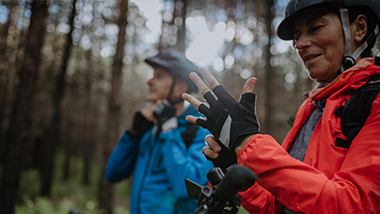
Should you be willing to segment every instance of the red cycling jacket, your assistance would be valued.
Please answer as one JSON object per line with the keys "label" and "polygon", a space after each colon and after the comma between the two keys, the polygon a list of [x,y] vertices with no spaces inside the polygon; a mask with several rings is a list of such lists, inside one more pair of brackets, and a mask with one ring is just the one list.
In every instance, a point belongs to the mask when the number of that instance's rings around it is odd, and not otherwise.
{"label": "red cycling jacket", "polygon": [[[359,61],[355,66],[343,73],[330,84],[324,88],[314,90],[299,108],[294,124],[281,146],[275,139],[268,135],[256,134],[238,153],[238,163],[250,167],[258,176],[257,182],[249,189],[241,193],[243,207],[251,213],[283,213],[283,206],[300,213],[336,214],[371,213],[380,213],[380,95],[377,96],[372,105],[371,113],[365,124],[348,149],[335,146],[336,137],[346,139],[341,130],[340,118],[335,116],[334,112],[340,105],[345,97],[349,99],[354,91],[366,83],[370,76],[380,73],[380,67],[374,64],[374,58],[367,58]],[[323,114],[311,137],[305,157],[304,162],[294,159],[286,152],[295,138],[297,133],[309,117],[315,108],[312,101],[322,99],[327,101]]]}

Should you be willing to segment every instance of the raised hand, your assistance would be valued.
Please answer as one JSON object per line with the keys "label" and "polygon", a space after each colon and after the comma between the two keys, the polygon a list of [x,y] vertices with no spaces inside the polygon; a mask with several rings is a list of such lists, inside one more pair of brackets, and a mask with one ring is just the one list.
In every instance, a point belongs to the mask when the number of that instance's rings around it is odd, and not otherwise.
{"label": "raised hand", "polygon": [[[218,156],[226,156],[218,158],[219,159],[231,161],[231,160],[235,159],[231,157],[236,154],[234,150],[237,147],[244,141],[246,137],[259,132],[259,126],[256,115],[255,108],[255,100],[256,96],[253,91],[256,80],[255,78],[251,78],[245,83],[241,97],[239,102],[235,100],[211,74],[210,72],[201,67],[200,72],[209,85],[212,91],[207,87],[200,77],[194,73],[190,74],[190,77],[197,86],[200,92],[208,103],[203,103],[192,96],[188,94],[183,94],[183,98],[188,101],[200,112],[206,117],[206,120],[202,118],[198,118],[191,116],[187,117],[187,120],[208,129],[213,135],[218,145],[209,145],[215,152],[219,152]],[[222,150],[228,150],[228,155],[221,154],[226,152]],[[212,154],[209,159],[218,155]],[[229,165],[233,163],[223,163],[223,165]],[[217,149],[219,145],[221,149]]]}
{"label": "raised hand", "polygon": [[174,107],[169,104],[167,100],[161,100],[161,99],[153,102],[149,102],[146,106],[135,113],[133,122],[130,130],[133,135],[137,137],[140,137],[156,123],[158,124],[160,131],[172,129],[176,128],[178,125],[175,116],[176,111]]}

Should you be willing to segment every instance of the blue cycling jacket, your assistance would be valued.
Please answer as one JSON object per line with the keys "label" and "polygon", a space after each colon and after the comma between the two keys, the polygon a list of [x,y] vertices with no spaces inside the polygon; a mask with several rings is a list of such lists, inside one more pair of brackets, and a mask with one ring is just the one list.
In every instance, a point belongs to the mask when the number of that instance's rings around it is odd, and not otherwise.
{"label": "blue cycling jacket", "polygon": [[130,208],[131,214],[175,214],[185,214],[193,213],[196,209],[196,200],[188,196],[185,184],[184,179],[187,178],[201,185],[205,185],[208,181],[206,175],[212,167],[212,163],[208,161],[202,153],[202,149],[205,145],[205,136],[210,133],[205,129],[199,127],[192,143],[188,149],[184,143],[181,134],[186,131],[188,123],[184,118],[188,115],[201,116],[191,104],[184,114],[178,120],[178,128],[159,134],[156,140],[152,135],[157,126],[156,125],[145,133],[140,140],[131,136],[128,131],[123,134],[118,144],[112,153],[106,169],[106,177],[109,182],[117,182],[128,177],[133,174],[133,178]]}

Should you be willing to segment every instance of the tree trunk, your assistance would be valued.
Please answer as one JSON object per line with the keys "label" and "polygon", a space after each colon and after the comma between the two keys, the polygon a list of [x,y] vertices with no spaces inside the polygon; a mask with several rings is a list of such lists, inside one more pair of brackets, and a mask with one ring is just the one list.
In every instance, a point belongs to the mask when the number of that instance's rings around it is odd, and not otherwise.
{"label": "tree trunk", "polygon": [[128,0],[120,0],[120,11],[119,18],[117,22],[119,28],[118,41],[116,51],[113,62],[112,68],[111,91],[109,98],[108,109],[107,129],[106,136],[107,136],[105,144],[103,144],[104,147],[101,159],[102,167],[102,172],[99,184],[98,195],[98,199],[99,209],[103,210],[108,214],[112,213],[113,195],[113,185],[107,182],[104,175],[107,161],[117,141],[120,134],[119,129],[120,120],[119,118],[120,114],[121,100],[120,92],[122,71],[124,52],[124,47],[126,42],[125,37],[127,24]]}
{"label": "tree trunk", "polygon": [[183,7],[181,8],[181,12],[182,24],[180,28],[179,34],[178,35],[177,44],[177,48],[179,52],[185,53],[186,45],[186,18],[187,12],[188,0],[181,0],[181,3]]}
{"label": "tree trunk", "polygon": [[19,75],[20,80],[12,114],[11,117],[11,121],[7,137],[6,138],[6,150],[2,174],[2,177],[0,189],[0,213],[5,214],[12,214],[14,211],[14,206],[17,199],[20,180],[22,170],[28,160],[30,154],[31,144],[30,132],[31,128],[31,107],[34,85],[37,78],[38,70],[40,62],[40,54],[44,39],[46,30],[45,22],[48,12],[48,7],[46,1],[32,1],[32,12],[26,46],[24,63]]}
{"label": "tree trunk", "polygon": [[70,15],[68,24],[72,27],[68,35],[67,33],[66,44],[63,55],[63,58],[56,84],[55,92],[53,94],[53,114],[44,140],[44,144],[42,148],[44,152],[42,154],[40,167],[41,179],[41,195],[49,197],[51,194],[51,190],[53,178],[54,166],[55,161],[54,160],[55,155],[57,146],[59,142],[60,131],[61,115],[61,102],[64,96],[65,82],[66,71],[68,64],[71,49],[72,45],[72,33],[74,29],[73,24],[76,12],[76,0],[73,0],[73,8]]}
{"label": "tree trunk", "polygon": [[[13,5],[9,5],[9,12],[8,16],[7,21],[1,28],[0,35],[0,62],[2,62],[0,65],[0,118],[0,122],[1,126],[0,127],[3,128],[3,118],[5,115],[5,110],[4,110],[7,103],[7,94],[7,90],[6,90],[9,77],[7,69],[5,65],[8,60],[5,55],[7,44],[7,40],[9,28],[11,26],[11,22],[12,14],[15,10],[13,10]],[[2,134],[2,129],[0,129],[1,130],[0,134],[0,138]],[[1,140],[3,139],[1,138],[0,139]]]}
{"label": "tree trunk", "polygon": [[271,65],[270,64],[270,60],[272,56],[271,52],[270,52],[272,33],[272,16],[271,7],[272,9],[274,3],[273,0],[265,0],[264,2],[266,10],[265,16],[267,32],[268,36],[268,44],[266,45],[264,54],[265,58],[265,83],[266,81],[265,88],[265,93],[266,91],[265,100],[265,121],[263,129],[263,132],[269,133],[272,129],[272,124],[273,120],[272,113],[272,104],[271,100],[272,98],[273,76],[272,74],[273,70]]}
{"label": "tree trunk", "polygon": [[[91,105],[91,88],[92,80],[91,76],[93,72],[87,72],[85,77],[85,81],[84,86],[85,87],[84,94],[84,112],[82,118],[82,125],[80,137],[83,146],[81,148],[84,164],[83,174],[83,178],[82,183],[85,185],[89,185],[90,181],[90,163],[92,157],[92,153],[91,149],[92,147],[91,143],[93,142],[93,135],[89,133],[91,133],[92,119],[91,121],[93,109]],[[86,53],[87,62],[87,66],[88,70],[93,71],[94,67],[91,59],[92,57],[92,51],[88,50]]]}
{"label": "tree trunk", "polygon": [[[1,37],[4,37],[1,42],[0,47],[0,66],[0,157],[4,157],[5,138],[7,131],[9,127],[10,114],[13,103],[14,97],[15,80],[16,72],[14,68],[16,67],[17,55],[19,48],[19,39],[22,34],[16,35],[17,30],[15,30],[18,21],[18,14],[21,9],[19,7],[15,7],[11,3],[9,11],[8,20],[5,24],[2,29]],[[11,66],[10,60],[11,56],[15,56],[14,61]],[[10,45],[7,41],[9,39],[14,41]],[[1,158],[1,164],[3,164],[4,158]],[[9,30],[12,28],[13,30]]]}
{"label": "tree trunk", "polygon": [[66,141],[64,145],[64,160],[62,172],[63,179],[66,183],[68,181],[70,174],[70,159],[72,152],[72,140],[69,136],[69,138],[66,138]]}

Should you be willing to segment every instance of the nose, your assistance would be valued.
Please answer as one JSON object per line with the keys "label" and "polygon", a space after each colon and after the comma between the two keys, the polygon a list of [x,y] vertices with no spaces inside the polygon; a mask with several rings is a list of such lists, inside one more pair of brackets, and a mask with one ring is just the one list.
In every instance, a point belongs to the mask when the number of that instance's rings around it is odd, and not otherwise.
{"label": "nose", "polygon": [[147,82],[148,86],[152,85],[153,83],[153,78],[150,78]]}
{"label": "nose", "polygon": [[309,47],[310,47],[311,43],[311,42],[310,38],[306,35],[302,35],[297,39],[293,40],[294,46],[298,51],[302,51],[304,48]]}

